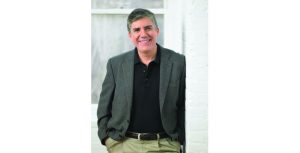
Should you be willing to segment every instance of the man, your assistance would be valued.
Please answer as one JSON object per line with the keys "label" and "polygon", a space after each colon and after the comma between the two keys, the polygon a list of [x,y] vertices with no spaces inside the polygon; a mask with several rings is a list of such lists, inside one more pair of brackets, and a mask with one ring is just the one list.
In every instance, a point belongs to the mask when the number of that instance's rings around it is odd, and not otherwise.
{"label": "man", "polygon": [[156,43],[159,33],[159,29],[154,14],[148,10],[144,9],[136,9],[128,15],[127,24],[128,32],[129,37],[135,46],[135,49],[112,58],[108,60],[106,77],[103,83],[97,112],[98,122],[98,135],[102,144],[106,146],[109,153],[135,153],[158,152],[180,152],[180,144],[183,145],[185,141],[185,57],[168,49],[162,47]]}

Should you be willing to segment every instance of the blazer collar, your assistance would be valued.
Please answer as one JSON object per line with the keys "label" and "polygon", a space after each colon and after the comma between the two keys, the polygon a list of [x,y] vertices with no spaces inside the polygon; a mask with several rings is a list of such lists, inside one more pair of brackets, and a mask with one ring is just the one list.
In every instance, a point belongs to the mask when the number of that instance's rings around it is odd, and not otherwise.
{"label": "blazer collar", "polygon": [[170,56],[171,54],[162,47],[161,48],[161,55],[160,72],[160,80],[159,91],[159,95],[160,109],[162,114],[162,110],[166,95],[169,82],[173,63],[170,60]]}
{"label": "blazer collar", "polygon": [[[162,114],[162,110],[166,95],[171,73],[173,63],[170,60],[170,58],[171,54],[164,48],[157,44],[158,47],[160,51],[160,75],[159,92],[159,96],[160,110]],[[127,101],[130,105],[129,107],[131,108],[133,97],[132,99],[133,93],[133,83],[134,73],[135,53],[135,49],[132,49],[126,56],[122,65],[122,69],[124,77],[125,89],[127,89],[125,92],[126,97],[125,97]]]}
{"label": "blazer collar", "polygon": [[128,107],[131,108],[133,97],[132,99],[133,93],[133,88],[134,70],[134,50],[131,50],[126,56],[124,59],[122,66],[122,70],[124,78],[124,80],[119,80],[123,82],[124,82],[125,86],[125,99],[129,105]]}

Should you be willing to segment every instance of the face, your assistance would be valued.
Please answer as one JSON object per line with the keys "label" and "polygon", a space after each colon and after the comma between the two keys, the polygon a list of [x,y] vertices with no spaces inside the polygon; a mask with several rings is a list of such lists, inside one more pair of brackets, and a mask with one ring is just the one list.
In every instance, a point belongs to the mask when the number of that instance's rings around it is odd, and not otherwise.
{"label": "face", "polygon": [[131,24],[131,28],[129,33],[129,37],[135,46],[137,47],[138,51],[146,53],[146,52],[150,52],[155,50],[156,48],[156,43],[159,32],[159,30],[155,25],[149,18],[146,17],[135,21]]}

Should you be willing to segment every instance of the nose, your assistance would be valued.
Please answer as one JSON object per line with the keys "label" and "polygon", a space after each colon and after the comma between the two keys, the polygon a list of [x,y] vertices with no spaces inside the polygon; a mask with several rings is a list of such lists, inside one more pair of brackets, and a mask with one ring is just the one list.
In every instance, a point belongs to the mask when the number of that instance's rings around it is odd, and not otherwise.
{"label": "nose", "polygon": [[140,32],[140,36],[143,37],[147,36],[147,34],[145,30],[143,28]]}

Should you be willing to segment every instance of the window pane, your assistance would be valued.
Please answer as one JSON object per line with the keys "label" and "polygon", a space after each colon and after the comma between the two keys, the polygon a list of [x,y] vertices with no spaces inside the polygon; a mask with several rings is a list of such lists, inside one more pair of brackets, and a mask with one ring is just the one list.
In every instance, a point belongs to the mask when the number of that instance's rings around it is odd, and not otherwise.
{"label": "window pane", "polygon": [[92,0],[92,9],[105,9],[122,8],[127,8],[125,9],[132,8],[145,8],[145,6],[148,8],[163,8],[163,0]]}

